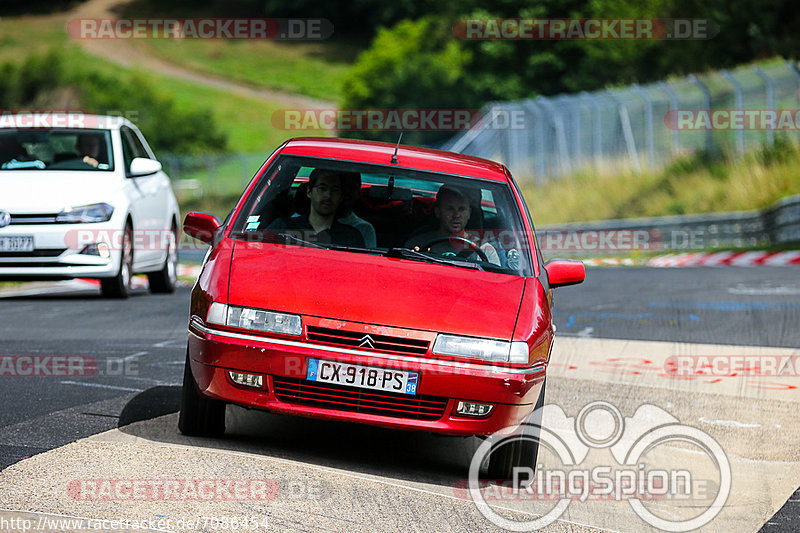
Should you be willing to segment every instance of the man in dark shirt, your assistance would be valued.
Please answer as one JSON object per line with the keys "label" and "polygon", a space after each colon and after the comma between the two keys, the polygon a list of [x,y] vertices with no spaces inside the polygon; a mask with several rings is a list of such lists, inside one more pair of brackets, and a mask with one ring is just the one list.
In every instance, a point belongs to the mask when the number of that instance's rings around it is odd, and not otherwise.
{"label": "man in dark shirt", "polygon": [[337,221],[340,207],[342,203],[343,185],[341,176],[333,172],[321,169],[315,169],[310,175],[306,194],[310,202],[308,217],[297,214],[287,219],[277,219],[267,228],[277,233],[288,233],[301,240],[319,243],[364,248],[364,241],[362,235],[357,229]]}

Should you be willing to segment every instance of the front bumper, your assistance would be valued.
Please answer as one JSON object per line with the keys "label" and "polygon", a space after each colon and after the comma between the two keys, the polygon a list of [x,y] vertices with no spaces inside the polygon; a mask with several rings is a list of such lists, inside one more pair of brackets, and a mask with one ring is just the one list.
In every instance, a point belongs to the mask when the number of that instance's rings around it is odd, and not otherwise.
{"label": "front bumper", "polygon": [[[298,340],[277,339],[210,328],[193,320],[189,329],[189,359],[195,382],[202,395],[250,408],[264,409],[272,412],[363,423],[399,429],[422,430],[454,435],[489,435],[505,427],[519,424],[533,409],[544,381],[545,367],[541,365],[524,369],[503,369],[481,364],[377,353],[362,353],[358,350],[345,349]],[[436,418],[423,420],[397,413],[387,415],[353,411],[333,404],[309,405],[290,400],[276,392],[276,385],[289,379],[295,382],[304,381],[309,357],[377,367],[420,372],[417,397],[441,401],[445,406]],[[455,414],[455,408],[459,400],[493,404],[494,408],[486,418],[476,418]],[[264,389],[245,388],[234,384],[228,377],[228,370],[264,375]]]}
{"label": "front bumper", "polygon": [[91,224],[57,224],[13,225],[0,229],[0,236],[33,236],[34,252],[0,253],[0,279],[9,280],[21,280],[91,278],[113,277],[118,270],[120,251],[112,244],[109,257],[81,254],[85,244],[79,238],[81,230],[94,235],[107,235],[112,237],[119,233],[119,229],[109,223],[95,223]]}

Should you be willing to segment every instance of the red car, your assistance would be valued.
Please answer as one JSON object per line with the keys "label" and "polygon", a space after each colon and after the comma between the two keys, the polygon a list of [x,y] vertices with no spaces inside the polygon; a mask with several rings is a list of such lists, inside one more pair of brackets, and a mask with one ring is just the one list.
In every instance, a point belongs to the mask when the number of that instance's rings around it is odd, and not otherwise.
{"label": "red car", "polygon": [[[544,399],[545,378],[554,335],[551,311],[551,288],[583,282],[586,270],[580,261],[553,260],[544,265],[524,199],[506,167],[497,163],[455,153],[375,142],[324,138],[299,138],[285,142],[267,159],[224,224],[211,214],[191,213],[185,217],[184,232],[212,245],[192,292],[187,355],[179,428],[186,435],[214,436],[224,433],[226,403],[281,413],[454,435],[486,435],[523,422]],[[537,451],[506,446],[490,456],[489,475],[507,476],[513,467],[535,465]]]}

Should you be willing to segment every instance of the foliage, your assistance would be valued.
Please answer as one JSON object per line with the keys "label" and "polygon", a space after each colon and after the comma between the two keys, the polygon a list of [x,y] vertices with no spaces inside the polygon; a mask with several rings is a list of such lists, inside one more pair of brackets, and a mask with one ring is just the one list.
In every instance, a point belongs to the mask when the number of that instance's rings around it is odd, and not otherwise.
{"label": "foliage", "polygon": [[67,107],[105,114],[123,114],[131,117],[147,138],[154,149],[173,152],[220,151],[226,148],[226,136],[219,131],[210,110],[186,110],[177,106],[174,99],[159,92],[150,81],[135,73],[128,73],[121,77],[115,76],[86,67],[67,66],[63,57],[55,53],[43,55],[33,55],[20,64],[10,62],[0,65],[0,109],[33,109],[64,108],[64,104],[59,104],[59,95],[65,91],[75,94],[77,101],[70,100]]}

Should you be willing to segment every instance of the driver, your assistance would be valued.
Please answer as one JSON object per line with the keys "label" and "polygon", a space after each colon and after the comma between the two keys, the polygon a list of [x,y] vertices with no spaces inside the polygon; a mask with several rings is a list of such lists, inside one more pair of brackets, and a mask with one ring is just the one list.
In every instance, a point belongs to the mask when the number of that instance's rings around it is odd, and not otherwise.
{"label": "driver", "polygon": [[76,143],[76,149],[82,156],[82,161],[85,163],[94,167],[98,167],[100,163],[101,141],[100,136],[93,134],[88,134],[84,133],[77,136]]}
{"label": "driver", "polygon": [[[429,251],[446,256],[469,256],[474,257],[478,254],[474,251],[477,247],[485,254],[488,261],[497,265],[501,265],[497,250],[489,243],[478,246],[479,236],[465,231],[472,212],[467,195],[457,188],[443,184],[437,193],[434,205],[434,214],[438,222],[438,228],[411,237],[405,246],[420,251]],[[474,250],[470,255],[469,250]]]}

